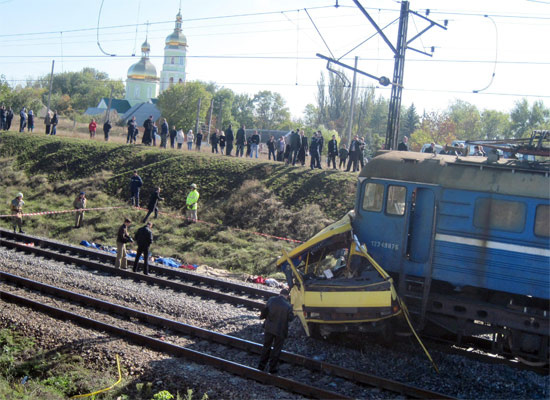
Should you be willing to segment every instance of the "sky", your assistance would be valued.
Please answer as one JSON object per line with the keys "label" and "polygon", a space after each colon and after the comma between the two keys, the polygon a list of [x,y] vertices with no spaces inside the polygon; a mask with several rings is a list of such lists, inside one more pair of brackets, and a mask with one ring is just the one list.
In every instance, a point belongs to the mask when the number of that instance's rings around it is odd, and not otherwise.
{"label": "sky", "polygon": [[[327,73],[326,63],[315,54],[332,55],[348,65],[353,65],[355,56],[359,57],[358,69],[375,76],[393,77],[393,53],[371,24],[351,0],[329,0],[180,0],[102,0],[95,0],[25,0],[0,0],[0,72],[12,85],[25,84],[26,80],[48,74],[55,59],[55,72],[78,71],[85,67],[92,67],[108,73],[112,79],[125,80],[128,68],[140,58],[140,46],[147,34],[151,49],[151,59],[160,75],[165,38],[173,31],[175,18],[181,3],[183,30],[188,42],[187,80],[213,81],[238,93],[254,94],[263,89],[282,93],[293,117],[301,117],[306,104],[315,102],[316,86],[322,72]],[[429,57],[409,49],[406,54],[402,105],[407,107],[413,102],[419,113],[442,110],[458,99],[474,104],[481,110],[490,109],[509,112],[517,101],[526,98],[531,104],[539,99],[550,107],[550,0],[486,0],[480,1],[410,0],[410,9],[424,15],[441,25],[447,20],[447,30],[434,26],[409,45],[415,48],[434,55]],[[389,41],[395,46],[400,2],[388,0],[359,0],[371,17],[383,30]],[[390,99],[390,87],[380,87],[376,80],[361,76],[357,81],[360,87],[377,86],[376,94]],[[408,27],[409,39],[429,25],[423,18],[410,15]],[[103,54],[97,43],[98,39],[103,50],[112,56]],[[352,81],[352,71],[345,73]]]}

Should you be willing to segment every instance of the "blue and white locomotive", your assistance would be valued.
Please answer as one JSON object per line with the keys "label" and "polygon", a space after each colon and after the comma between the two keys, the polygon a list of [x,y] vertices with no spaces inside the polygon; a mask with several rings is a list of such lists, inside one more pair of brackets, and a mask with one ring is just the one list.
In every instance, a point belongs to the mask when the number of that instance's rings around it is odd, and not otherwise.
{"label": "blue and white locomotive", "polygon": [[418,326],[428,331],[452,335],[456,338],[485,334],[492,338],[494,350],[511,353],[527,362],[545,364],[549,357],[550,239],[550,182],[548,166],[516,163],[510,160],[488,162],[485,157],[461,157],[408,152],[390,151],[375,157],[360,173],[352,228],[372,255],[395,280],[398,292],[410,309]]}

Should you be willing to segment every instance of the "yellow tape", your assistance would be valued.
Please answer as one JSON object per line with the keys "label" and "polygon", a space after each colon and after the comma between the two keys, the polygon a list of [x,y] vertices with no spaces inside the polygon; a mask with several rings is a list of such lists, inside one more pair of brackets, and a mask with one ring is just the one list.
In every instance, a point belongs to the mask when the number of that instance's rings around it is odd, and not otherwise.
{"label": "yellow tape", "polygon": [[120,363],[118,355],[116,355],[117,366],[119,378],[118,379],[114,384],[108,387],[91,393],[72,396],[71,399],[89,397],[110,390],[121,382],[122,378],[121,372]]}

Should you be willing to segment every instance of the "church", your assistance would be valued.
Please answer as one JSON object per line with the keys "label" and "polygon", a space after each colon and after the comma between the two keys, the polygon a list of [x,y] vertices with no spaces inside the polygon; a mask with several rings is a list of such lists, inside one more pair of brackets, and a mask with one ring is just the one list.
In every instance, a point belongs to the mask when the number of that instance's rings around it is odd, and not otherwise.
{"label": "church", "polygon": [[[116,110],[121,119],[125,122],[135,116],[139,126],[151,114],[155,120],[160,117],[160,112],[156,106],[157,96],[174,84],[184,83],[186,78],[185,70],[186,65],[187,40],[182,31],[182,16],[180,10],[176,16],[174,31],[166,37],[162,69],[159,78],[156,67],[149,58],[151,47],[147,40],[141,45],[141,59],[128,69],[126,83],[126,94],[125,99],[112,99],[111,104],[111,110]],[[109,106],[110,98],[102,98],[97,107],[87,109],[85,114],[94,115],[105,113]]]}

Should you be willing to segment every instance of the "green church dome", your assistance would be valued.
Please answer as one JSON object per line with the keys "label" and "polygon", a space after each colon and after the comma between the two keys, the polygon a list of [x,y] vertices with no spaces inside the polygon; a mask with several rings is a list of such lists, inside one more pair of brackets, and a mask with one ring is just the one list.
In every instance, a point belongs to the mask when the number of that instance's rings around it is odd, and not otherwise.
{"label": "green church dome", "polygon": [[176,19],[175,28],[173,32],[166,38],[165,43],[167,47],[178,47],[182,46],[187,47],[187,40],[185,36],[182,32],[182,17],[181,12],[178,12]]}
{"label": "green church dome", "polygon": [[148,58],[141,58],[138,62],[132,65],[129,69],[127,74],[128,78],[137,79],[157,80],[157,72],[155,67]]}

